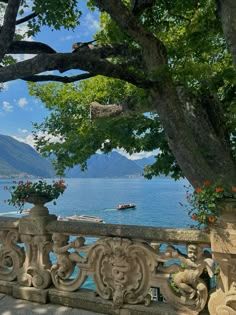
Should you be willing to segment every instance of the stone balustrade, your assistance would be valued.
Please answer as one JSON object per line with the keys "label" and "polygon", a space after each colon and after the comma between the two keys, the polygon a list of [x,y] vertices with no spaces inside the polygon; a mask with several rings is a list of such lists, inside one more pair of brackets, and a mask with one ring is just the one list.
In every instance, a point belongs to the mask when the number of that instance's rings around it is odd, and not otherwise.
{"label": "stone balustrade", "polygon": [[[125,225],[78,222],[57,221],[55,215],[48,215],[40,216],[31,214],[20,219],[1,217],[0,222],[1,247],[0,252],[0,292],[9,294],[14,297],[42,303],[55,303],[108,314],[163,314],[167,315],[180,314],[209,314],[206,308],[209,292],[209,279],[214,276],[214,269],[215,265],[210,253],[210,240],[209,235],[200,231],[187,229],[175,229]],[[94,290],[81,288],[88,278],[93,279]]]}

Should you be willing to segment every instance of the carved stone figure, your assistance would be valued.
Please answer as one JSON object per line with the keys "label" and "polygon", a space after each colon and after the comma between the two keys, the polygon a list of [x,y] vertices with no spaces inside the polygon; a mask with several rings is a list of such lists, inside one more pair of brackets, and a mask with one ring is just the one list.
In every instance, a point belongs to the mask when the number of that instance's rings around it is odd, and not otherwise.
{"label": "carved stone figure", "polygon": [[[55,286],[59,289],[67,291],[75,291],[83,284],[87,277],[87,273],[83,271],[83,267],[86,267],[87,258],[82,256],[79,252],[82,251],[86,252],[89,246],[85,246],[85,239],[82,237],[78,237],[73,241],[69,243],[69,237],[60,233],[54,233],[52,237],[53,243],[53,251],[57,259],[57,263],[52,266],[51,270],[52,280]],[[77,265],[80,269],[73,279],[69,279],[74,272]],[[67,251],[74,248],[73,252]]]}
{"label": "carved stone figure", "polygon": [[189,244],[187,247],[187,258],[180,256],[178,257],[186,266],[184,270],[177,273],[174,277],[174,281],[176,285],[180,290],[181,293],[186,296],[186,298],[191,300],[195,298],[200,299],[201,294],[202,296],[201,290],[205,290],[205,287],[202,285],[200,285],[200,281],[199,279],[205,268],[206,268],[210,277],[212,277],[214,273],[213,274],[214,268],[214,262],[209,256],[206,251],[202,253],[198,249],[197,245]]}
{"label": "carved stone figure", "polygon": [[[210,276],[213,276],[214,263],[208,251],[202,251],[202,248],[194,244],[189,244],[187,247],[187,255],[181,253],[178,249],[171,245],[167,246],[165,250],[162,254],[159,252],[158,259],[168,263],[167,265],[159,264],[153,279],[154,287],[159,287],[162,294],[167,303],[171,304],[180,314],[197,315],[205,307],[208,297],[208,290],[206,284],[200,277],[204,269],[206,268]],[[173,283],[169,280],[173,278]],[[181,265],[175,261],[181,262]]]}

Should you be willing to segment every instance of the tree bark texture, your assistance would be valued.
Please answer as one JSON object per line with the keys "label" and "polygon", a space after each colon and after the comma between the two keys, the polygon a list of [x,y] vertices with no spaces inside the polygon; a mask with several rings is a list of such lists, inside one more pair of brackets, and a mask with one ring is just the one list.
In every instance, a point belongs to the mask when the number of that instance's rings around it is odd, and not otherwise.
{"label": "tree bark texture", "polygon": [[218,13],[221,19],[222,26],[224,34],[228,48],[232,55],[234,65],[236,68],[236,1],[234,0],[216,0],[217,4]]}

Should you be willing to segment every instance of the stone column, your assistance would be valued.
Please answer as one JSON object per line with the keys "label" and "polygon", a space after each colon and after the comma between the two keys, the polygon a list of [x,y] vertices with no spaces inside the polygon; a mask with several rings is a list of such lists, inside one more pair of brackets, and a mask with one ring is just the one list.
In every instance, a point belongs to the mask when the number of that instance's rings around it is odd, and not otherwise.
{"label": "stone column", "polygon": [[39,289],[44,289],[49,287],[51,283],[51,272],[50,274],[51,262],[49,256],[50,251],[52,251],[52,235],[47,233],[45,228],[48,223],[53,220],[57,219],[55,215],[48,214],[48,210],[43,204],[41,205],[37,204],[37,205],[33,207],[29,215],[21,218],[19,224],[19,230],[21,241],[25,243],[26,257],[23,267],[19,270],[17,278],[20,285],[25,286],[32,286]]}
{"label": "stone column", "polygon": [[208,307],[211,315],[236,315],[236,200],[229,198],[219,203],[219,219],[215,227],[211,232],[211,247],[214,260],[216,261],[219,267],[219,272],[216,289],[210,296]]}

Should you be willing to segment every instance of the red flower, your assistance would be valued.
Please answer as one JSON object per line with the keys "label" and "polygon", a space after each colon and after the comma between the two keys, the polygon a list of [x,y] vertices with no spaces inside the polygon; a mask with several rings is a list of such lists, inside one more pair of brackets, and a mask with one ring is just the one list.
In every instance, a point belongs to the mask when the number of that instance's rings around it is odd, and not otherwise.
{"label": "red flower", "polygon": [[211,182],[210,181],[206,181],[202,184],[204,184],[204,186],[210,186],[211,184]]}
{"label": "red flower", "polygon": [[191,217],[192,220],[196,220],[197,218],[196,214],[192,214]]}
{"label": "red flower", "polygon": [[208,220],[210,223],[214,223],[215,222],[215,218],[213,217],[209,217]]}
{"label": "red flower", "polygon": [[198,194],[202,192],[202,189],[201,188],[197,188],[196,191],[197,195]]}
{"label": "red flower", "polygon": [[233,192],[235,192],[236,194],[236,187],[232,186],[232,188],[231,188]]}
{"label": "red flower", "polygon": [[225,190],[224,189],[223,187],[222,187],[216,187],[215,190],[217,193]]}

